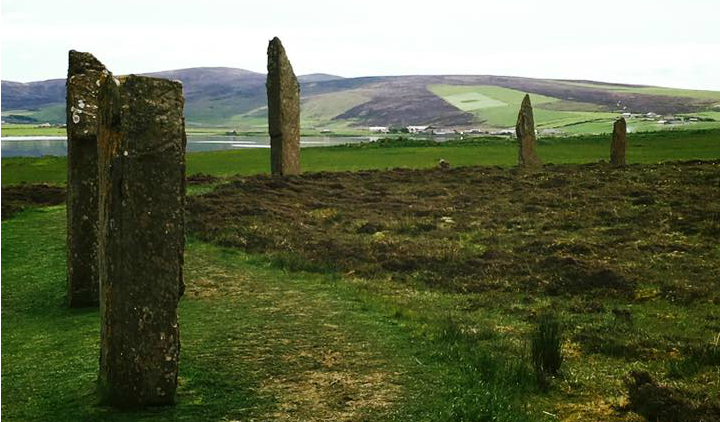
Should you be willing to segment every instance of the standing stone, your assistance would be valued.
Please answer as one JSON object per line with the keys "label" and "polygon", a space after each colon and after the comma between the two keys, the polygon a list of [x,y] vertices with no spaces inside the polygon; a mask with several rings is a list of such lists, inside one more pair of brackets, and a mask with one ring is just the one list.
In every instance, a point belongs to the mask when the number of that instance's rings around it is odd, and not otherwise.
{"label": "standing stone", "polygon": [[622,117],[614,122],[613,131],[613,135],[611,144],[610,159],[610,163],[614,165],[621,166],[625,165],[626,134],[626,120]]}
{"label": "standing stone", "polygon": [[536,153],[535,148],[536,139],[533,112],[529,95],[526,94],[522,102],[519,112],[516,127],[516,134],[519,144],[519,150],[518,159],[519,165],[529,167],[542,165],[542,162]]}
{"label": "standing stone", "polygon": [[97,198],[98,194],[97,133],[98,96],[99,87],[108,73],[103,64],[90,54],[70,50],[66,93],[67,159],[68,157],[66,222],[67,226],[67,295],[70,307],[98,306],[98,260],[97,255],[98,233],[98,219],[99,215]]}
{"label": "standing stone", "polygon": [[268,115],[269,131],[271,139],[271,171],[273,175],[292,175],[300,173],[300,95],[299,84],[279,38],[275,37],[270,42],[268,48],[268,73],[267,77]]}
{"label": "standing stone", "polygon": [[125,408],[172,404],[175,396],[180,343],[177,316],[177,304],[184,290],[183,277],[185,181],[185,155],[186,141],[183,113],[184,101],[181,82],[131,75],[121,79],[107,77],[100,91],[99,102],[98,148],[100,228],[99,254],[101,337],[101,351],[98,391],[102,403]]}

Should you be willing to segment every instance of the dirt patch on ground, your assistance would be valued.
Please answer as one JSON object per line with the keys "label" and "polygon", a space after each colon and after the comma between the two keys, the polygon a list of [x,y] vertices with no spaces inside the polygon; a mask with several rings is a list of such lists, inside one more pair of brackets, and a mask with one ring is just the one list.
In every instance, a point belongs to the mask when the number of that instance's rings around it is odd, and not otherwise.
{"label": "dirt patch on ground", "polygon": [[360,325],[348,324],[346,303],[327,298],[323,291],[296,289],[292,277],[277,277],[277,272],[266,273],[252,267],[229,267],[227,257],[199,253],[192,247],[186,257],[186,300],[205,300],[208,307],[216,307],[219,301],[230,301],[239,312],[237,316],[251,322],[235,333],[224,333],[222,347],[233,350],[234,358],[246,362],[253,362],[261,375],[260,393],[274,398],[278,405],[260,420],[297,421],[345,421],[376,420],[375,415],[387,415],[402,397],[401,368],[392,367],[381,341],[377,344],[374,330],[365,331]]}
{"label": "dirt patch on ground", "polygon": [[313,362],[314,368],[288,377],[270,378],[263,387],[278,396],[280,400],[278,411],[273,416],[276,421],[297,421],[302,420],[353,421],[360,420],[369,414],[386,411],[394,404],[400,392],[400,387],[395,384],[388,373],[380,371],[361,372],[347,364],[349,358],[342,353],[326,348],[307,348],[304,354],[287,356],[288,360],[308,360]]}
{"label": "dirt patch on ground", "polygon": [[187,185],[194,185],[207,184],[219,182],[221,178],[209,174],[201,173],[197,173],[186,177]]}
{"label": "dirt patch on ground", "polygon": [[658,384],[648,372],[640,371],[630,373],[630,378],[626,383],[630,400],[625,410],[631,410],[643,416],[649,421],[682,422],[699,422],[720,420],[720,401],[710,399],[706,397],[697,397],[675,388]]}
{"label": "dirt patch on ground", "polygon": [[66,195],[66,191],[65,187],[42,184],[22,184],[12,186],[2,187],[2,220],[9,218],[26,208],[41,206],[48,206],[61,204],[65,202]]}
{"label": "dirt patch on ground", "polygon": [[552,295],[634,295],[639,274],[661,276],[665,263],[690,267],[697,276],[695,286],[713,287],[712,249],[720,228],[720,162],[687,162],[617,168],[604,164],[570,165],[549,165],[533,173],[516,168],[472,167],[449,169],[369,171],[333,173],[311,173],[290,177],[258,176],[234,179],[206,194],[188,199],[188,228],[202,239],[254,252],[267,253],[291,269],[332,269],[370,277],[390,277],[420,281],[432,287],[462,292],[476,292],[492,289],[516,291],[543,291]]}

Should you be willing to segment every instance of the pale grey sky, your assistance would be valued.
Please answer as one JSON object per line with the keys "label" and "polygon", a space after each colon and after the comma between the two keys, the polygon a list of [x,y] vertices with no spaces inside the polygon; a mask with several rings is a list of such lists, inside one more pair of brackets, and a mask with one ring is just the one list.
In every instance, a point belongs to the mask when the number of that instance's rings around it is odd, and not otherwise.
{"label": "pale grey sky", "polygon": [[583,79],[688,88],[720,90],[720,0],[617,0],[585,1],[581,0],[425,1],[255,0],[251,1],[211,0],[199,1],[169,0],[1,0],[1,79],[23,82],[65,77],[68,49],[92,52],[117,74],[136,73],[202,66],[229,66],[265,73],[265,52],[269,38],[280,36],[297,74],[321,72],[347,76],[426,74],[484,74],[552,78]]}

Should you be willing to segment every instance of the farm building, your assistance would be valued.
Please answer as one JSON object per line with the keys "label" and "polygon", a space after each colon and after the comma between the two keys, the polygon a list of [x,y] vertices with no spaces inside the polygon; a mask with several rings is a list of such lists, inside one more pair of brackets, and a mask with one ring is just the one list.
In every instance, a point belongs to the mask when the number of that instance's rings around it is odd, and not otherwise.
{"label": "farm building", "polygon": [[414,133],[431,132],[434,128],[431,126],[407,126],[406,128],[409,132],[410,133]]}

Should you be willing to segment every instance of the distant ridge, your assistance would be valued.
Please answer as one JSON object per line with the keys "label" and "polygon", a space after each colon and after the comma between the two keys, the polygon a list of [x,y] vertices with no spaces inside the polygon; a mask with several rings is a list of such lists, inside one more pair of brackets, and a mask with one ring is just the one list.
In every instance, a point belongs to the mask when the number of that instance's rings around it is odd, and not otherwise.
{"label": "distant ridge", "polygon": [[[379,126],[430,125],[438,127],[467,128],[481,127],[508,128],[513,126],[518,104],[525,92],[532,95],[539,126],[550,128],[563,128],[611,119],[620,112],[666,115],[707,111],[720,111],[720,92],[675,89],[584,80],[541,79],[486,75],[428,75],[360,77],[348,78],[322,73],[300,75],[303,127],[331,128]],[[265,74],[242,69],[225,67],[200,67],[148,73],[144,75],[182,81],[186,100],[186,121],[189,126],[214,126],[237,127],[248,130],[262,130],[267,121],[266,110]],[[3,81],[1,103],[4,121],[64,123],[65,79],[53,79],[27,83]]]}
{"label": "distant ridge", "polygon": [[315,82],[321,82],[335,80],[344,79],[343,77],[329,74],[319,73],[303,75],[298,76],[298,80],[301,82],[308,82],[306,83]]}

